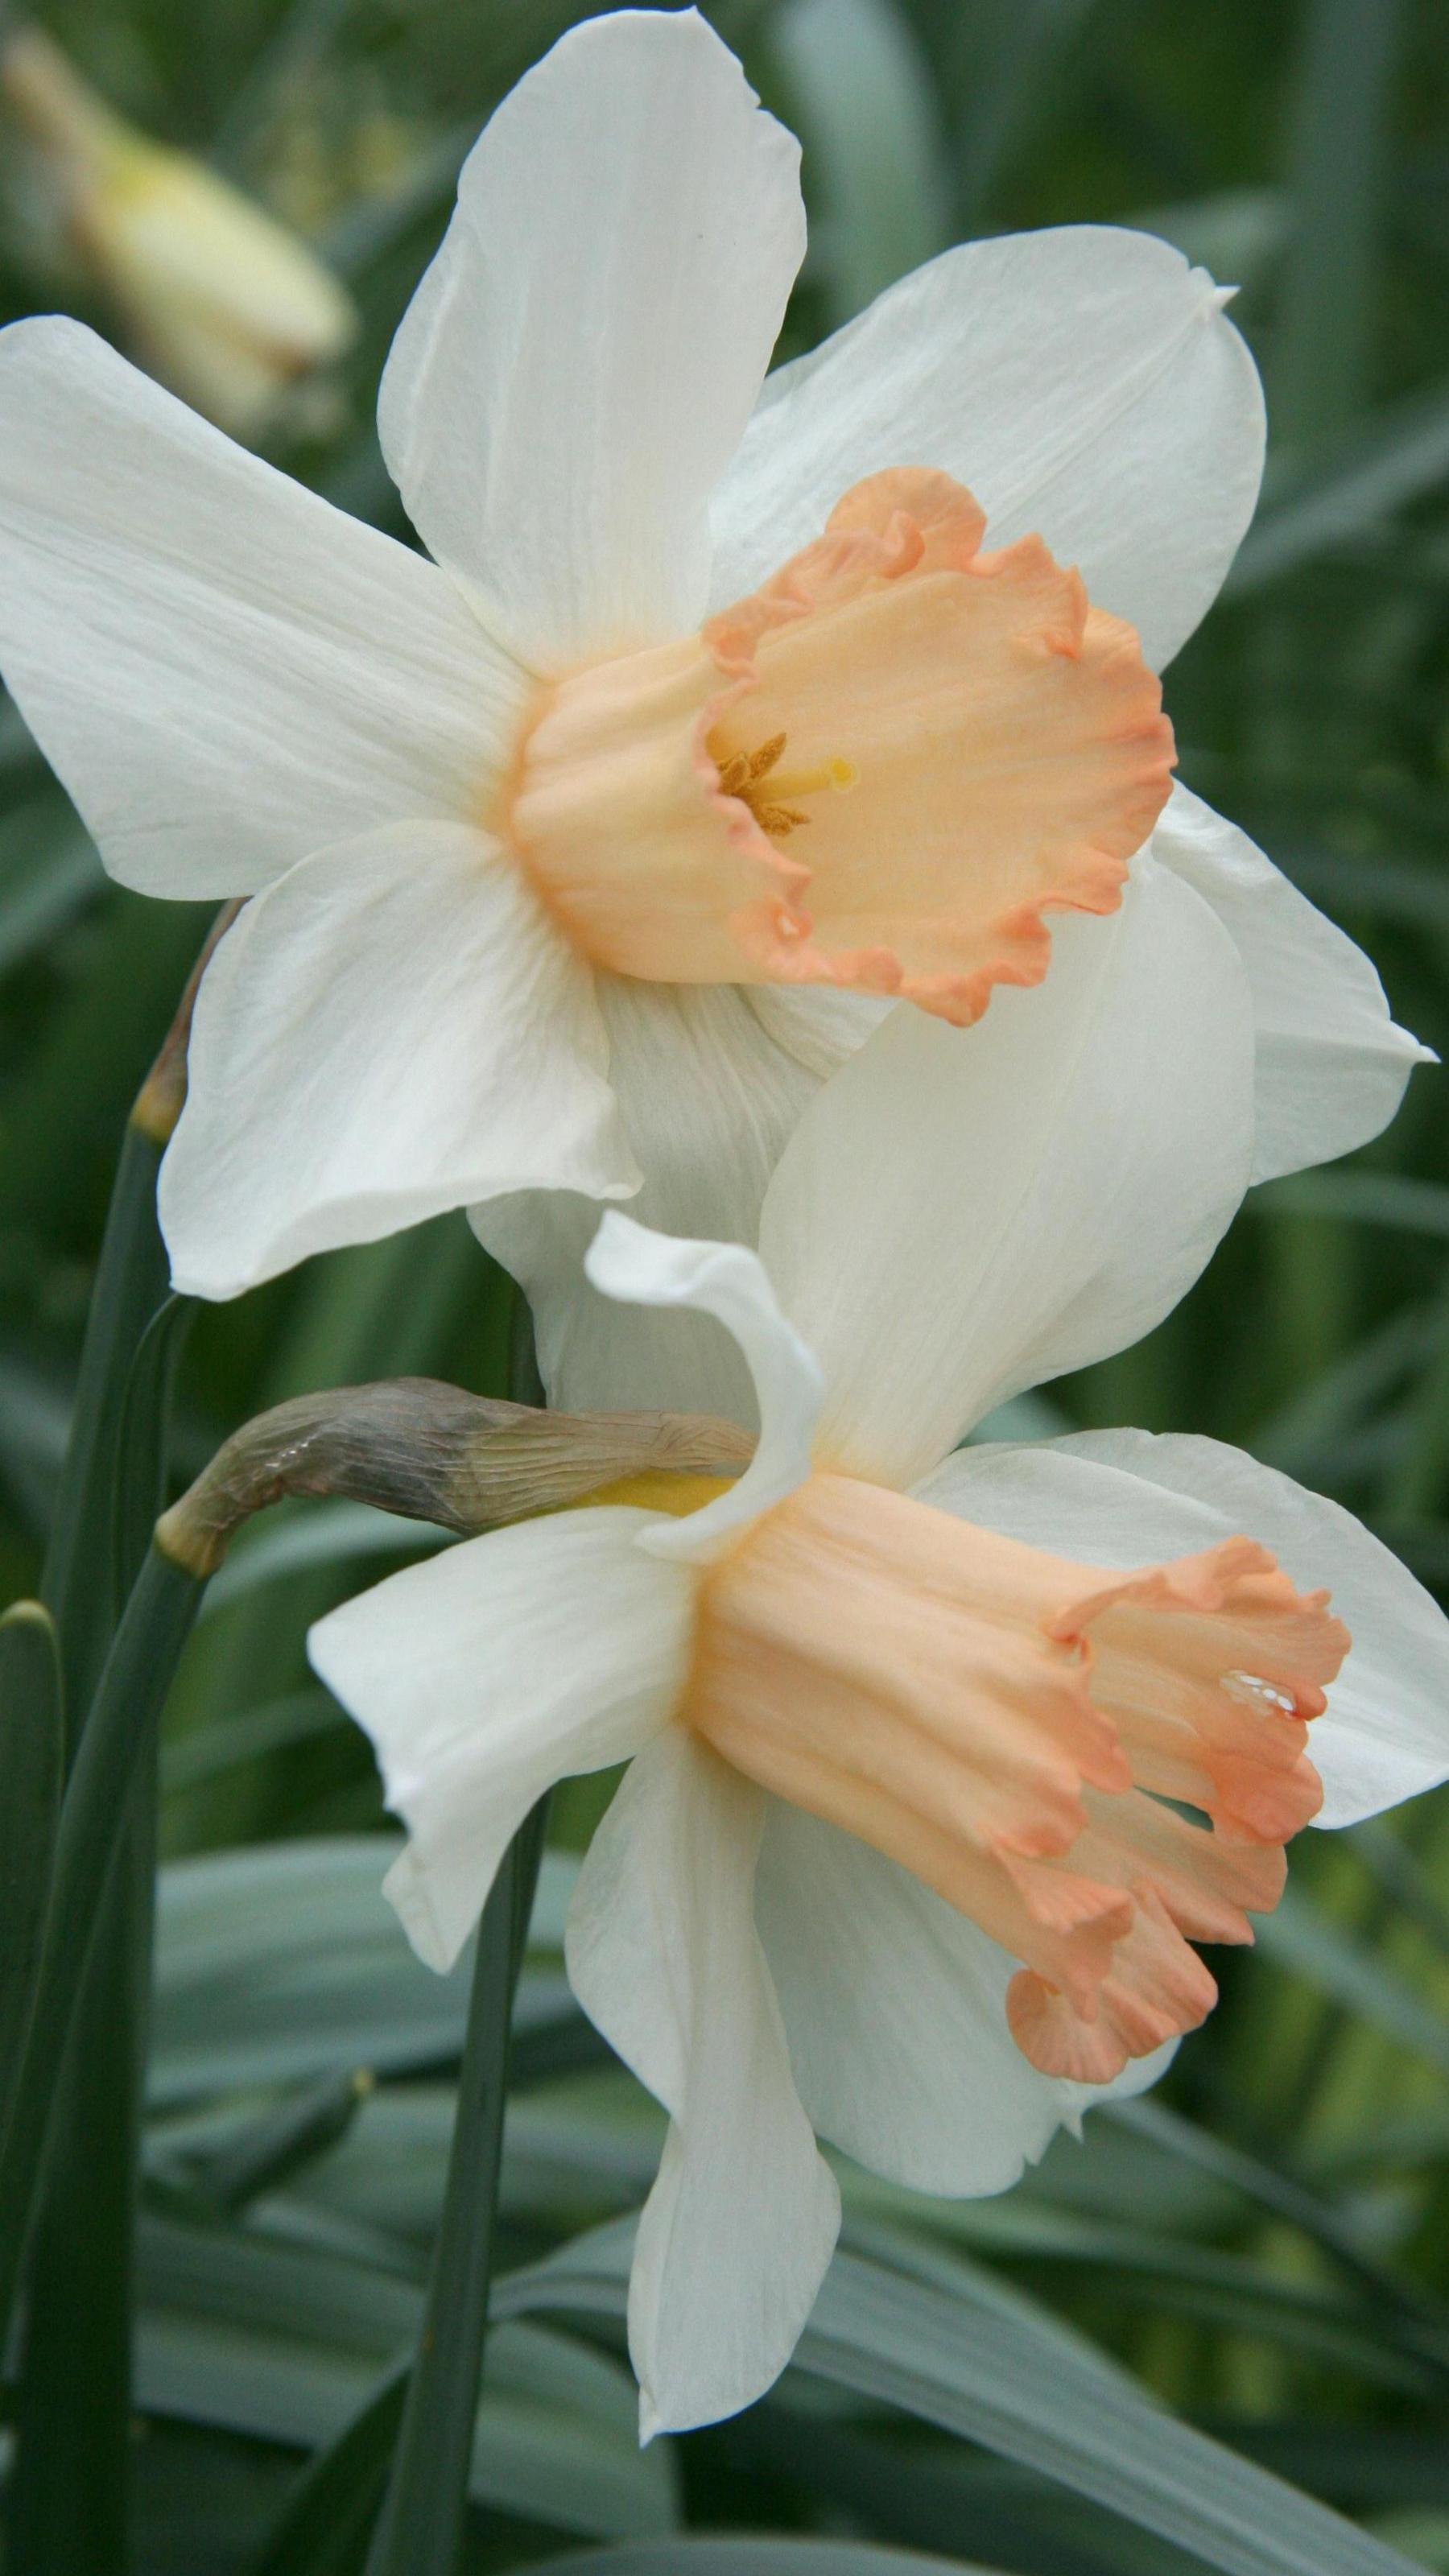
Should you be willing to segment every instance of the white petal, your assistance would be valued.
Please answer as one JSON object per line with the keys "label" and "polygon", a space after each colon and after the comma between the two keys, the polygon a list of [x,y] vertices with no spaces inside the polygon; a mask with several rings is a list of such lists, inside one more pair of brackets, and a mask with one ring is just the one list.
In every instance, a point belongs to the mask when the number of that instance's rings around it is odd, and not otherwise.
{"label": "white petal", "polygon": [[1176,2043],[1132,2064],[1115,2083],[1098,2088],[1041,2075],[1014,2044],[1006,2022],[1005,1993],[1018,1964],[956,1909],[872,1847],[780,1800],[771,1800],[759,1866],[756,1903],[760,1932],[780,2002],[801,2099],[817,2131],[870,2170],[911,2188],[954,2197],[983,2196],[1009,2188],[1063,2125],[1076,2129],[1092,2104],[1147,2089],[1169,2064]]}
{"label": "white petal", "polygon": [[418,824],[372,834],[308,858],[246,906],[219,946],[204,977],[191,1034],[188,1102],[163,1166],[160,1209],[178,1290],[225,1298],[324,1248],[373,1239],[496,1190],[547,1184],[627,1196],[636,1180],[606,1077],[607,1048],[588,969],[559,935],[511,862],[480,834],[461,825]]}
{"label": "white petal", "polygon": [[744,594],[819,531],[831,505],[853,482],[888,465],[935,465],[967,484],[987,513],[990,546],[1039,530],[1059,560],[1078,563],[1093,601],[1136,624],[1149,662],[1160,669],[1191,632],[1215,597],[1256,504],[1265,427],[1257,372],[1210,279],[1159,238],[1123,230],[1072,226],[954,248],[901,282],[815,353],[774,376],[716,503],[715,606]]}
{"label": "white petal", "polygon": [[644,1555],[636,1539],[652,1515],[616,1507],[567,1512],[470,1540],[403,1571],[332,1612],[309,1630],[308,1653],[319,1676],[368,1733],[376,1750],[388,1804],[406,1823],[411,1839],[384,1884],[420,1957],[439,1970],[451,1966],[481,1910],[508,1842],[539,1796],[562,1777],[608,1767],[632,1756],[666,1725],[685,1679],[693,1629],[695,1585],[688,1573]]}
{"label": "white petal", "polygon": [[1252,1032],[1246,981],[1230,939],[1206,903],[1175,877],[1139,860],[1121,911],[1105,920],[1063,919],[1050,974],[1037,990],[999,992],[979,1026],[959,1031],[903,1005],[823,1089],[788,1143],[764,1200],[760,1249],[785,1311],[823,1365],[827,1389],[816,1453],[851,1471],[902,1487],[929,1470],[976,1419],[1015,1392],[1131,1343],[1169,1311],[1208,1259],[1245,1189],[1252,1143]]}
{"label": "white petal", "polygon": [[753,2402],[784,2369],[808,2316],[839,2231],[839,2197],[795,2092],[780,2014],[753,1918],[754,1879],[765,1802],[762,1793],[676,1727],[635,1761],[589,1849],[571,1907],[566,1946],[569,1977],[589,2017],[672,2115],[668,2141],[637,2237],[629,2304],[630,2349],[640,2383],[642,2435],[718,2420]]}
{"label": "white petal", "polygon": [[1178,785],[1151,839],[1152,856],[1191,884],[1215,910],[1239,950],[1252,993],[1256,1028],[1256,1145],[1252,1179],[1258,1182],[1342,1155],[1376,1136],[1395,1115],[1413,1066],[1438,1059],[1392,1021],[1377,973],[1366,955],[1295,888],[1242,831]]}
{"label": "white petal", "polygon": [[1449,1777],[1449,1621],[1402,1564],[1343,1508],[1232,1447],[1201,1437],[1118,1429],[1021,1448],[981,1446],[954,1456],[919,1490],[923,1498],[1013,1537],[1116,1569],[1193,1552],[1240,1533],[1268,1545],[1300,1588],[1326,1587],[1354,1645],[1328,1695],[1329,1710],[1311,1726],[1309,1754],[1326,1787],[1320,1826],[1348,1825]]}
{"label": "white petal", "polygon": [[689,630],[701,621],[709,577],[708,497],[744,432],[805,246],[796,143],[757,103],[734,58],[696,14],[618,11],[575,27],[502,103],[466,163],[450,228],[399,329],[383,380],[378,419],[385,453],[417,529],[437,558],[473,586],[499,632],[540,669]]}
{"label": "white petal", "polygon": [[390,821],[471,815],[510,745],[524,686],[516,665],[484,635],[445,577],[415,553],[342,513],[229,441],[73,321],[22,321],[0,337],[0,665],[27,721],[73,797],[111,872],[125,883],[171,897],[253,892],[310,850]]}
{"label": "white petal", "polygon": [[653,1232],[613,1209],[604,1215],[585,1262],[588,1278],[606,1296],[655,1308],[687,1307],[714,1318],[731,1333],[745,1357],[755,1388],[762,1431],[753,1459],[736,1483],[700,1510],[652,1529],[640,1542],[654,1553],[704,1563],[720,1554],[732,1536],[803,1483],[811,1472],[813,1436],[820,1405],[821,1379],[815,1359],[781,1313],[759,1257],[743,1246],[685,1240]]}
{"label": "white petal", "polygon": [[[755,1244],[764,1189],[790,1131],[824,1079],[875,1026],[880,1006],[866,998],[804,987],[777,1012],[771,988],[669,987],[600,973],[596,990],[610,1041],[609,1076],[643,1181],[630,1213],[663,1233]],[[599,1222],[596,1202],[553,1190],[497,1199],[470,1212],[481,1241],[521,1284],[532,1309],[540,1369],[551,1403],[566,1410],[679,1409],[717,1414],[757,1428],[758,1414],[749,1374],[732,1336],[692,1308],[650,1309],[617,1303],[588,1285],[582,1260]]]}

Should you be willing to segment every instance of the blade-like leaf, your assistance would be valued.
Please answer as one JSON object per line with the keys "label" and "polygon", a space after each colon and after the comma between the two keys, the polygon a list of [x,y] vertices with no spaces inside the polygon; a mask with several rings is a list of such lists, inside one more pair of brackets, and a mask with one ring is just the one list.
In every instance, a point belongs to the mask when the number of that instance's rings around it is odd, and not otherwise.
{"label": "blade-like leaf", "polygon": [[[302,2082],[364,2066],[390,2073],[457,2062],[464,2040],[469,1970],[467,1957],[445,1978],[419,1964],[380,1888],[401,1843],[397,1836],[379,1835],[292,1840],[175,1864],[162,1872],[150,2092],[157,2107],[228,2089]],[[513,2020],[523,2073],[529,2051],[551,2064],[584,2024],[561,1972],[539,1966],[525,1972]]]}
{"label": "blade-like leaf", "polygon": [[51,1878],[63,1763],[63,1722],[59,1660],[54,1624],[40,1603],[21,1602],[0,1617],[0,1776],[5,1786],[0,1805],[0,2137],[4,2131],[33,2006]]}
{"label": "blade-like leaf", "polygon": [[1259,1212],[1317,1216],[1396,1228],[1449,1242],[1449,1185],[1370,1170],[1304,1172],[1256,1191],[1248,1204]]}
{"label": "blade-like leaf", "polygon": [[410,2365],[404,2362],[391,2369],[349,2422],[336,2441],[320,2453],[304,2473],[248,2572],[248,2576],[350,2576],[360,2560],[372,2518],[384,2489],[410,2380]]}
{"label": "blade-like leaf", "polygon": [[[1159,2409],[1130,2381],[1070,2355],[1059,2332],[980,2292],[963,2266],[955,2292],[903,2277],[848,2251],[838,2253],[796,2352],[799,2367],[1028,2465],[1197,2555],[1225,2576],[1409,2576],[1408,2560]],[[517,2316],[536,2308],[573,2309],[617,2322],[624,2314],[633,2230],[616,2226],[599,2230],[495,2287],[497,2313]]]}
{"label": "blade-like leaf", "polygon": [[863,2543],[773,2538],[675,2537],[663,2542],[630,2541],[614,2547],[553,2558],[538,2564],[535,2576],[671,2576],[675,2569],[690,2571],[688,2576],[999,2576],[978,2564]]}
{"label": "blade-like leaf", "polygon": [[154,1209],[160,1147],[135,1121],[128,1121],[116,1174],[83,1348],[74,1409],[41,1589],[59,1627],[72,1748],[82,1729],[124,1595],[116,1592],[111,1553],[118,1444],[132,1362],[146,1326],[167,1293],[167,1260]]}
{"label": "blade-like leaf", "polygon": [[787,80],[822,201],[822,218],[812,237],[812,255],[827,285],[831,320],[846,322],[886,287],[939,252],[950,238],[949,181],[927,70],[909,20],[894,0],[788,0],[771,18],[771,40]]}
{"label": "blade-like leaf", "polygon": [[488,2321],[513,1999],[537,1879],[547,1808],[542,1800],[514,1836],[489,1892],[477,1932],[469,2015],[444,2195],[430,2273],[427,2300],[388,2488],[367,2563],[369,2576],[452,2576],[463,2542],[470,2449]]}
{"label": "blade-like leaf", "polygon": [[1261,1918],[1254,1928],[1258,1946],[1270,1959],[1295,1971],[1316,1988],[1449,2077],[1449,2026],[1381,1961],[1320,1910],[1302,1888],[1289,1887],[1274,1914]]}

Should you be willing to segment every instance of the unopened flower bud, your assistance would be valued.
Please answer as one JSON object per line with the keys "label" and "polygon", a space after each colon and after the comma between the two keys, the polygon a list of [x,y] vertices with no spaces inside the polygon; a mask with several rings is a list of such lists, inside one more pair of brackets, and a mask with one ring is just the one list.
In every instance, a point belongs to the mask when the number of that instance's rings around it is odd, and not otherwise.
{"label": "unopened flower bud", "polygon": [[115,115],[42,31],[25,25],[0,47],[0,92],[32,141],[41,196],[70,249],[121,310],[143,360],[160,379],[223,427],[243,437],[255,434],[300,380],[341,357],[355,336],[358,317],[344,288],[294,234],[190,155],[159,144]]}
{"label": "unopened flower bud", "polygon": [[288,1495],[343,1497],[468,1535],[605,1494],[624,1500],[619,1488],[647,1487],[660,1477],[731,1480],[750,1461],[755,1441],[735,1424],[700,1416],[654,1412],[573,1415],[475,1396],[449,1384],[424,1378],[400,1378],[302,1396],[258,1416],[228,1439],[203,1474],[156,1525],[161,1553],[202,1580],[215,1571],[236,1528],[255,1511]]}

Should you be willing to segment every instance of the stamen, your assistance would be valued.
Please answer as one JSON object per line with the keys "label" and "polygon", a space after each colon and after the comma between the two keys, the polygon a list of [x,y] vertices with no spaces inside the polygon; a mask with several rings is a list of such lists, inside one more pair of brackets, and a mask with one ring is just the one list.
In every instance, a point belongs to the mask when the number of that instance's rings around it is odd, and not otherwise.
{"label": "stamen", "polygon": [[811,816],[799,810],[794,800],[827,791],[846,792],[858,783],[859,771],[845,758],[831,757],[811,767],[796,772],[779,772],[777,767],[788,738],[782,730],[750,753],[736,753],[718,764],[721,791],[745,804],[759,828],[771,839],[786,839],[793,830],[809,823]]}

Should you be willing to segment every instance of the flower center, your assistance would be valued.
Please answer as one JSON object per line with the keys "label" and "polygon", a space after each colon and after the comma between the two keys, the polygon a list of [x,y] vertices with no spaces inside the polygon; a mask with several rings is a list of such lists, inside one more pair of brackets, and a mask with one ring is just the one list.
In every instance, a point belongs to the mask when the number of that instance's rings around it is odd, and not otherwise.
{"label": "flower center", "polygon": [[[495,821],[572,942],[601,967],[666,982],[819,981],[905,996],[958,1023],[978,1017],[997,982],[1039,982],[1051,954],[1043,913],[1062,907],[1105,913],[1117,905],[1129,857],[1146,840],[1168,794],[1173,739],[1132,628],[1090,606],[1080,582],[1031,537],[994,555],[981,552],[984,517],[968,492],[943,474],[907,468],[876,475],[843,496],[820,539],[694,637],[583,668],[540,694]],[[809,865],[795,842],[808,822]]]}
{"label": "flower center", "polygon": [[828,791],[845,792],[857,784],[859,775],[853,764],[837,755],[802,771],[782,770],[778,766],[787,746],[787,735],[780,731],[751,752],[728,754],[717,764],[720,792],[746,806],[758,828],[772,840],[783,840],[812,819],[798,808],[799,800]]}
{"label": "flower center", "polygon": [[1019,2046],[1042,2072],[1100,2083],[1206,2015],[1217,1991],[1191,1942],[1252,1940],[1248,1912],[1271,1910],[1285,1882],[1284,1842],[1317,1812],[1322,1788],[1303,1748],[1349,1640],[1321,1594],[1302,1595],[1255,1542],[1234,1538],[1201,1555],[1119,1576],[1057,1558],[853,1478],[819,1474],[756,1524],[706,1579],[681,1719],[755,1782],[866,1841],[914,1873],[1023,1963],[1008,1992],[1008,2019]]}

